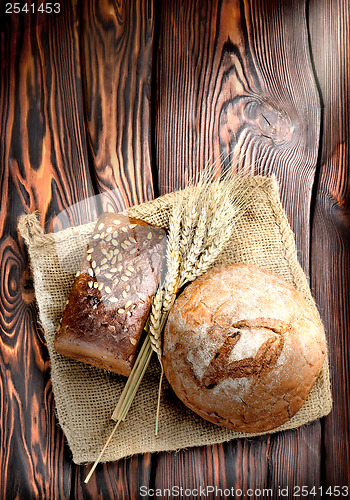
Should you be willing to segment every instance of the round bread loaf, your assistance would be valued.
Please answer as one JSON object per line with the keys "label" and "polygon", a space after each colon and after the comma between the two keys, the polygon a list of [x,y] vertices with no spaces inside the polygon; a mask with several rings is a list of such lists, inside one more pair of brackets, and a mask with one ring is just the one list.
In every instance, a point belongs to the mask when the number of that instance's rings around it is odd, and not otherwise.
{"label": "round bread loaf", "polygon": [[181,401],[200,416],[216,424],[239,431],[256,433],[276,428],[291,418],[301,407],[321,370],[326,350],[325,336],[321,322],[300,293],[279,276],[251,265],[232,264],[217,266],[188,286],[176,300],[168,319],[164,334],[163,363],[166,376],[171,386]]}

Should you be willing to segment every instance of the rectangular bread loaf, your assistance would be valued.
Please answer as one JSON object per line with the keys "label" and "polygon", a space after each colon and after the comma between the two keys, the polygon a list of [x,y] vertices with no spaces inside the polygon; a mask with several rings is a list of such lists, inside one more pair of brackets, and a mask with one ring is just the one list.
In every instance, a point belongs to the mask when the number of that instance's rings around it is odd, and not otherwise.
{"label": "rectangular bread loaf", "polygon": [[96,223],[95,229],[74,282],[55,340],[55,348],[59,354],[120,374],[128,376],[135,360],[141,335],[150,309],[153,296],[157,288],[163,266],[166,244],[166,233],[164,229],[147,224],[146,222],[115,213],[104,213]]}

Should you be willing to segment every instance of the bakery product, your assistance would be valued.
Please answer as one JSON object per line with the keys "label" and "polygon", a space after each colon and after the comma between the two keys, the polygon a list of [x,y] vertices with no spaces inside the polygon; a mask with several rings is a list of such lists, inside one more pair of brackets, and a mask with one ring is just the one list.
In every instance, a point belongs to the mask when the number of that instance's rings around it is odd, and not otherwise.
{"label": "bakery product", "polygon": [[62,355],[123,375],[129,375],[134,362],[141,335],[151,306],[152,298],[157,288],[163,264],[166,244],[166,234],[164,229],[150,225],[143,221],[112,213],[104,213],[98,220],[92,237],[88,245],[79,271],[76,277],[63,315],[61,324],[55,337],[55,349]]}
{"label": "bakery product", "polygon": [[166,377],[176,394],[188,407],[209,421],[238,431],[256,433],[276,428],[291,418],[303,404],[322,367],[326,350],[325,335],[318,316],[299,293],[279,276],[251,265],[233,264],[217,266],[188,286],[177,299],[169,316],[164,333],[163,364]]}

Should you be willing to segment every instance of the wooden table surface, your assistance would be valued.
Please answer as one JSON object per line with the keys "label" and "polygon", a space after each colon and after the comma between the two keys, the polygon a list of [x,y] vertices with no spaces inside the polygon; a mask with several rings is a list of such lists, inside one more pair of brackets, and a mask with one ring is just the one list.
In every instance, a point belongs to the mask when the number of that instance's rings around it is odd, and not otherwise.
{"label": "wooden table surface", "polygon": [[[336,496],[337,488],[350,485],[349,332],[350,207],[349,203],[350,117],[350,5],[349,0],[140,0],[118,1],[114,0],[62,1],[52,3],[53,13],[39,13],[40,2],[28,3],[29,12],[15,13],[15,4],[1,1],[0,174],[1,203],[0,222],[1,287],[0,304],[1,345],[0,350],[0,499],[141,499],[141,486],[156,488],[215,486],[242,489],[246,496],[254,489],[272,488],[273,497],[256,489],[254,498],[281,498],[277,489],[288,486],[290,499],[295,486],[317,487],[315,498]],[[172,453],[146,454],[99,466],[88,486],[83,483],[88,468],[75,465],[55,415],[49,360],[37,310],[26,249],[15,228],[19,215],[39,209],[42,227],[50,232],[54,216],[65,208],[96,193],[111,191],[112,204],[130,206],[182,187],[190,174],[229,152],[246,172],[274,173],[280,182],[282,202],[295,235],[299,259],[307,276],[327,331],[334,408],[329,416],[297,430]],[[221,498],[212,493],[207,498]]]}

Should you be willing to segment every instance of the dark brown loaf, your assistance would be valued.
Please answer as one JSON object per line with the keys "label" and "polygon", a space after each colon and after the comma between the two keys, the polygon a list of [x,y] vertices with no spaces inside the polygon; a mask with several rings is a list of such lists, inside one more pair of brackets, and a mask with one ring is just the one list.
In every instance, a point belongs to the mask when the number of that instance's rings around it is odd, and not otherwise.
{"label": "dark brown loaf", "polygon": [[129,375],[135,359],[141,335],[150,309],[152,298],[157,288],[165,253],[166,237],[164,229],[150,225],[142,221],[118,214],[106,213],[99,218],[79,271],[72,288],[67,305],[64,311],[61,325],[55,337],[55,349],[62,355],[123,375]]}
{"label": "dark brown loaf", "polygon": [[319,319],[299,293],[279,276],[251,265],[231,264],[216,267],[189,285],[177,299],[169,316],[164,335],[163,363],[166,376],[175,393],[188,407],[207,420],[234,430],[246,432],[261,432],[276,428],[291,418],[303,404],[322,367],[326,349],[324,332]]}

